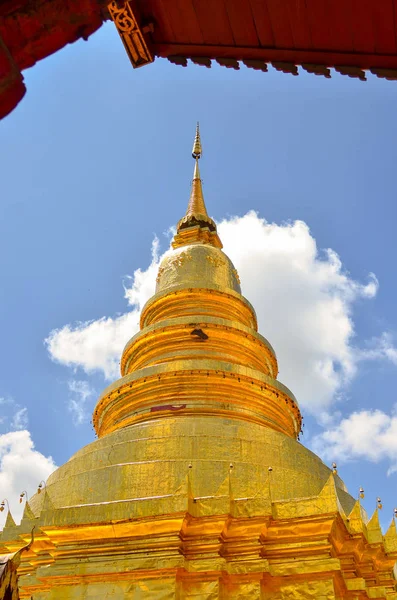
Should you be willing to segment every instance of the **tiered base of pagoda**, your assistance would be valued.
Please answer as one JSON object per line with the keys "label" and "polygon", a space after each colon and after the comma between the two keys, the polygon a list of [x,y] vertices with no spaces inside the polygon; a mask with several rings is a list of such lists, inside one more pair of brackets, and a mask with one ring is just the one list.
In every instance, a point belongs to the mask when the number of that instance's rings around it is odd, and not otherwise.
{"label": "tiered base of pagoda", "polygon": [[381,532],[377,511],[368,522],[362,507],[345,491],[343,482],[312,453],[290,437],[260,425],[231,418],[171,416],[118,430],[86,446],[50,477],[46,488],[27,503],[21,525],[15,525],[10,514],[0,538],[0,554],[13,553],[30,541],[30,531],[35,527],[35,539],[29,550],[24,552],[18,569],[21,599],[48,600],[206,598],[314,599],[318,600],[379,598],[397,600],[393,570],[397,555],[397,536],[394,520],[385,536]]}
{"label": "tiered base of pagoda", "polygon": [[[102,600],[194,598],[198,599],[239,598],[283,600],[299,598],[317,600],[380,598],[397,600],[392,570],[397,556],[397,536],[394,522],[384,537],[381,532],[377,512],[367,524],[358,501],[347,518],[341,506],[333,474],[318,496],[294,501],[271,502],[268,495],[249,498],[233,498],[227,494],[205,498],[195,498],[190,490],[188,474],[185,488],[178,490],[173,498],[150,498],[136,501],[156,508],[161,516],[154,518],[128,518],[131,508],[131,502],[53,510],[47,495],[39,518],[25,516],[20,528],[8,523],[4,538],[12,534],[13,540],[3,540],[1,549],[13,550],[30,536],[19,533],[35,520],[37,525],[34,545],[24,554],[19,579],[20,599],[49,600]],[[186,507],[189,511],[166,514],[171,503]],[[91,515],[90,523],[84,523],[81,518]],[[107,522],[100,520],[106,512]]]}

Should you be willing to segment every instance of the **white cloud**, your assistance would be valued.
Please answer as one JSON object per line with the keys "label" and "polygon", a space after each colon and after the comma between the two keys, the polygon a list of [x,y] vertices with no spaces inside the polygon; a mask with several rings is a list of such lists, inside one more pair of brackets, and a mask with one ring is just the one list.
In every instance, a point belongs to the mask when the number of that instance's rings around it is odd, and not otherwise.
{"label": "white cloud", "polygon": [[[37,491],[37,487],[41,480],[46,480],[49,475],[55,470],[56,466],[52,458],[45,456],[36,450],[29,431],[25,430],[20,430],[7,433],[0,435],[0,486],[1,494],[0,503],[4,498],[9,501],[11,512],[15,520],[19,520],[22,515],[24,503],[19,504],[19,496],[22,491],[27,491],[28,497]],[[0,523],[4,524],[6,513],[6,509],[0,516]]]}
{"label": "white cloud", "polygon": [[70,393],[68,404],[68,408],[73,416],[74,423],[78,425],[84,422],[88,416],[86,408],[86,404],[89,399],[95,395],[95,390],[91,387],[87,381],[77,380],[72,380],[68,381],[68,386]]}
{"label": "white cloud", "polygon": [[124,315],[113,318],[109,317],[104,317],[94,321],[80,322],[72,326],[67,325],[50,333],[49,337],[45,340],[51,357],[55,361],[73,368],[82,367],[87,374],[91,373],[96,370],[101,370],[107,379],[115,379],[118,375],[118,366],[123,345],[128,339],[129,334],[133,335],[138,330],[139,316],[139,310],[134,310]]}
{"label": "white cloud", "polygon": [[132,277],[129,276],[125,278],[124,286],[125,298],[127,298],[128,302],[138,312],[137,323],[139,326],[139,314],[147,300],[154,294],[155,288],[155,282],[157,275],[159,264],[164,256],[170,252],[170,249],[161,256],[159,256],[159,241],[156,236],[153,241],[151,250],[152,258],[150,265],[146,270],[137,269]]}
{"label": "white cloud", "polygon": [[257,312],[260,332],[267,337],[275,349],[279,362],[280,380],[292,389],[302,407],[318,415],[327,410],[356,372],[357,363],[356,350],[353,344],[354,334],[353,311],[355,302],[360,298],[374,298],[379,285],[374,274],[370,274],[368,282],[363,284],[356,281],[343,269],[341,261],[336,253],[328,248],[321,255],[307,225],[301,221],[279,225],[260,219],[256,213],[251,212],[242,217],[238,217],[223,221],[219,226],[220,235],[225,247],[240,274],[244,294],[253,304]]}
{"label": "white cloud", "polygon": [[389,475],[397,471],[397,414],[396,410],[389,415],[380,410],[361,410],[353,413],[323,433],[314,437],[311,444],[314,451],[329,460],[334,460],[345,462],[352,459],[367,459],[373,462],[378,462],[383,459],[390,461]]}
{"label": "white cloud", "polygon": [[[333,401],[338,398],[354,375],[361,360],[384,359],[394,362],[397,354],[390,337],[384,334],[364,351],[355,347],[353,313],[357,299],[371,299],[377,294],[378,284],[375,275],[370,274],[367,283],[363,284],[356,281],[344,270],[337,254],[329,249],[320,254],[307,225],[301,221],[279,225],[267,222],[252,211],[241,217],[235,217],[221,222],[218,229],[226,251],[239,271],[244,294],[256,308],[261,333],[267,337],[276,350],[280,368],[280,380],[291,388],[303,408],[324,419]],[[118,377],[118,365],[123,346],[138,329],[139,313],[145,302],[154,292],[156,274],[160,260],[158,256],[158,240],[154,241],[152,252],[152,262],[146,270],[138,269],[125,285],[125,296],[132,307],[131,311],[116,317],[104,317],[95,321],[67,325],[51,332],[46,342],[52,360],[74,368],[81,367],[87,374],[100,369],[108,380]]]}
{"label": "white cloud", "polygon": [[103,317],[97,320],[82,322],[72,325],[67,325],[59,329],[53,330],[45,341],[51,358],[55,361],[73,368],[81,367],[85,372],[89,374],[96,370],[101,370],[107,379],[116,379],[119,375],[119,363],[122,350],[127,341],[139,330],[139,318],[140,312],[147,299],[154,293],[156,276],[159,262],[158,249],[158,241],[156,237],[152,246],[152,262],[146,270],[137,269],[132,277],[126,277],[124,288],[125,296],[133,309],[125,314],[114,317]]}
{"label": "white cloud", "polygon": [[26,407],[18,410],[17,411],[14,415],[12,419],[11,428],[13,430],[19,430],[26,429],[28,425],[28,412]]}
{"label": "white cloud", "polygon": [[395,365],[397,365],[397,349],[394,345],[392,337],[389,332],[384,332],[378,337],[376,337],[369,340],[365,347],[358,350],[357,353],[357,360],[378,360],[387,359]]}
{"label": "white cloud", "polygon": [[1,412],[0,419],[0,425],[4,426],[3,429],[16,430],[26,429],[28,425],[28,411],[26,407],[22,407],[10,396],[0,397],[0,408]]}

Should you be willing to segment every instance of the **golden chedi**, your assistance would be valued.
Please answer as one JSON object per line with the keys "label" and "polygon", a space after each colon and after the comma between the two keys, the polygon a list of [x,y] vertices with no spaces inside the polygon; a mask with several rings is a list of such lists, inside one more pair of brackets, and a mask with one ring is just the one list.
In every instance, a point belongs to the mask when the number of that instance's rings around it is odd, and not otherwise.
{"label": "golden chedi", "polygon": [[397,535],[394,521],[383,536],[376,510],[369,522],[358,500],[351,498],[339,476],[296,440],[301,428],[301,416],[295,396],[277,379],[277,359],[269,342],[257,332],[256,311],[241,294],[239,276],[230,259],[223,252],[214,221],[206,213],[198,164],[202,153],[198,128],[192,152],[196,163],[187,213],[178,223],[172,249],[159,266],[155,295],[146,304],[141,315],[140,331],[127,343],[121,358],[121,378],[106,389],[94,409],[93,422],[99,438],[81,450],[49,477],[44,490],[27,502],[22,522],[17,527],[9,514],[0,541],[0,553],[14,553],[27,544],[34,525],[34,541],[22,555],[18,571],[20,598],[37,600],[217,598],[284,599],[311,598],[315,600],[381,598],[397,600],[393,569],[397,556]]}

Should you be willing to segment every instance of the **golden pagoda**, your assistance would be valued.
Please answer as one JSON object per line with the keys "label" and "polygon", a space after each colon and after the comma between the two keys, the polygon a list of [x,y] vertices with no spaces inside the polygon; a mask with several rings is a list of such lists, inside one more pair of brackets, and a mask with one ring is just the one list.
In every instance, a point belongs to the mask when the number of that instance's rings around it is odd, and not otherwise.
{"label": "golden pagoda", "polygon": [[[380,527],[377,509],[369,521],[359,501],[349,495],[334,466],[332,470],[297,440],[301,427],[301,416],[295,396],[277,379],[278,369],[275,353],[269,342],[258,332],[255,310],[241,293],[238,272],[223,251],[215,222],[207,215],[199,169],[202,150],[198,127],[192,151],[195,164],[190,198],[185,216],[179,221],[172,246],[159,267],[155,293],[142,310],[139,332],[127,344],[121,357],[121,378],[108,387],[99,399],[92,418],[98,439],[78,451],[69,461],[50,476],[45,486],[26,504],[20,525],[16,525],[10,513],[0,539],[0,554],[13,555],[25,546],[18,569],[19,598],[38,600],[226,599],[319,600],[380,598],[397,600],[393,571],[397,556],[397,534],[394,518],[385,536]],[[34,527],[34,541],[28,545]]]}

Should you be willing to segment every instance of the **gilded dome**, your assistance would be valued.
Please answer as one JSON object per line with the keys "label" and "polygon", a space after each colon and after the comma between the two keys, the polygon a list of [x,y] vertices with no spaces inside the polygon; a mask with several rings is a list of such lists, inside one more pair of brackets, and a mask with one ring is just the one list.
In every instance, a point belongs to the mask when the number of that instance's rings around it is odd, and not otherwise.
{"label": "gilded dome", "polygon": [[[195,497],[223,496],[222,484],[228,476],[230,464],[233,464],[233,493],[236,498],[266,496],[267,492],[268,467],[272,468],[271,501],[278,501],[317,496],[332,472],[316,455],[292,438],[267,427],[234,419],[215,417],[183,417],[160,418],[118,430],[95,441],[80,450],[65,464],[56,470],[48,479],[46,488],[55,509],[68,506],[101,505],[106,508],[103,503],[133,501],[130,505],[131,516],[151,516],[151,512],[159,510],[153,498],[168,498],[167,512],[172,512],[181,498],[181,488],[189,470],[191,475],[192,491]],[[335,481],[340,501],[348,513],[352,508],[355,499],[348,495],[341,479],[336,474]],[[45,494],[33,496],[29,503],[36,514],[40,512]]]}
{"label": "gilded dome", "polygon": [[219,289],[224,291],[231,290],[241,294],[238,273],[231,261],[222,250],[211,245],[198,242],[176,248],[164,258],[160,265],[157,280],[156,293],[170,290],[174,287],[184,285],[188,288],[206,288]]}

